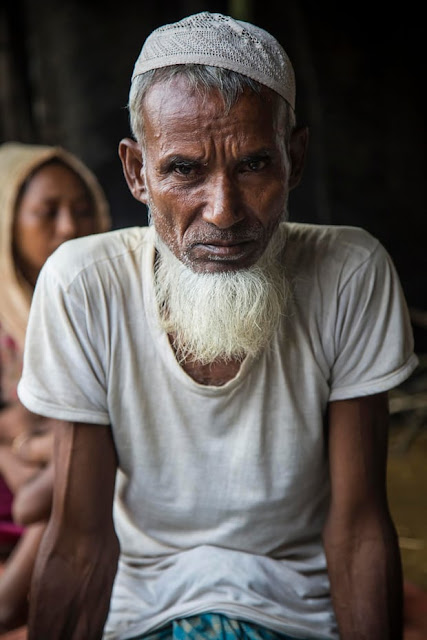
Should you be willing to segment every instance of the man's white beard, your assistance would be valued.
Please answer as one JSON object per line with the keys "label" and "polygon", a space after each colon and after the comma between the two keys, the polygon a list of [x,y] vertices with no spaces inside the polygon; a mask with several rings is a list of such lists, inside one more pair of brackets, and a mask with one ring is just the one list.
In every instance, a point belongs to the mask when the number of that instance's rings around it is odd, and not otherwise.
{"label": "man's white beard", "polygon": [[220,359],[226,361],[233,359],[243,360],[246,355],[257,356],[271,340],[286,309],[289,288],[284,272],[282,253],[285,241],[284,227],[279,226],[274,233],[265,251],[256,264],[249,268],[235,271],[214,273],[197,273],[182,263],[156,234],[156,247],[158,254],[155,271],[155,292],[163,329],[173,338],[173,347],[180,362],[189,359],[206,365]]}

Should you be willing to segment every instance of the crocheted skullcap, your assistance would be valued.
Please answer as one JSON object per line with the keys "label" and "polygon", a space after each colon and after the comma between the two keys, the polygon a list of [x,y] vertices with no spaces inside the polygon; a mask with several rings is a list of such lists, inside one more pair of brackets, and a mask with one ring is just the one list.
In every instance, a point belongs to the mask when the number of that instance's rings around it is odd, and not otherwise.
{"label": "crocheted skullcap", "polygon": [[283,48],[273,36],[261,28],[219,13],[202,12],[187,17],[178,22],[162,26],[153,31],[146,40],[134,67],[132,79],[150,70],[175,65],[195,64],[215,66],[241,73],[275,91],[295,109],[295,80],[294,71],[290,60]]}

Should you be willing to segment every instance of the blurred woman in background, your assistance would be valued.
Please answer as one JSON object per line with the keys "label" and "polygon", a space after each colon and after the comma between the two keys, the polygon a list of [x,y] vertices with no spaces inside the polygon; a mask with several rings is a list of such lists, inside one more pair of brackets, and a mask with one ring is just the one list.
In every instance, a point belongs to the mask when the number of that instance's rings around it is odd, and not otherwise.
{"label": "blurred woman in background", "polygon": [[104,193],[93,173],[75,156],[61,148],[9,142],[0,146],[0,551],[2,562],[0,580],[0,633],[18,627],[26,623],[29,587],[36,554],[46,521],[49,516],[52,495],[53,471],[50,462],[53,440],[54,421],[36,416],[24,408],[18,401],[16,389],[21,373],[24,341],[31,300],[39,272],[46,260],[61,243],[74,238],[108,230],[110,226],[109,208]]}

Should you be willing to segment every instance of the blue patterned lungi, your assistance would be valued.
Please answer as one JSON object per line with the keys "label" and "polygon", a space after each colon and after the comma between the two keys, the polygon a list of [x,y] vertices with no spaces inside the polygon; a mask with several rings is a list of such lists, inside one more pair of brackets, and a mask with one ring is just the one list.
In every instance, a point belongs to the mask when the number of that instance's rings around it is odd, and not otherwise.
{"label": "blue patterned lungi", "polygon": [[230,619],[221,614],[213,613],[207,613],[190,617],[175,620],[157,631],[130,639],[131,640],[240,640],[298,640],[292,637],[260,627],[252,623]]}

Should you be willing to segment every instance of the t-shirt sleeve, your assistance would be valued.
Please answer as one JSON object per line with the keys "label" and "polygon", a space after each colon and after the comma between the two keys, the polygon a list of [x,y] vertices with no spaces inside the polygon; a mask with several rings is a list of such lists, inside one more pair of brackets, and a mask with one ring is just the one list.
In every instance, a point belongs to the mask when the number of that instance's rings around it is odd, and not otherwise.
{"label": "t-shirt sleeve", "polygon": [[330,401],[379,393],[386,391],[398,385],[410,375],[419,362],[413,351],[413,335],[406,303],[397,273],[390,257],[379,242],[368,258],[353,270],[343,282],[338,295],[337,314],[334,339],[335,357],[331,372],[330,389]]}
{"label": "t-shirt sleeve", "polygon": [[102,342],[102,329],[97,336],[93,321],[93,310],[88,302],[90,295],[85,289],[80,279],[75,279],[69,284],[54,268],[53,255],[45,264],[39,276],[32,302],[25,343],[23,372],[18,387],[18,395],[22,403],[30,410],[38,414],[57,419],[98,424],[109,424],[107,401],[105,365],[100,346]]}

